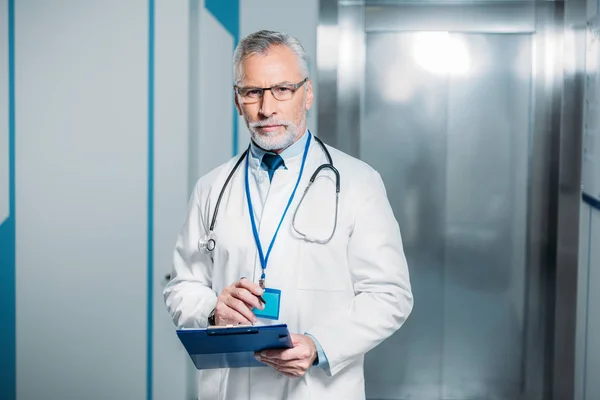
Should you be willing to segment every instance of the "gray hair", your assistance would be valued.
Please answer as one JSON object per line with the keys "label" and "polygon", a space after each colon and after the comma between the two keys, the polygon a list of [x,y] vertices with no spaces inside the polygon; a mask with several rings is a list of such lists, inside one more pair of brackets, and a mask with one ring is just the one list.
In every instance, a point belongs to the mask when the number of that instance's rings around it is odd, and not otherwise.
{"label": "gray hair", "polygon": [[308,57],[300,41],[292,36],[284,33],[265,30],[262,30],[251,34],[241,40],[238,44],[234,52],[233,60],[234,72],[234,81],[236,85],[242,81],[243,77],[242,62],[249,57],[256,54],[265,55],[272,46],[282,45],[287,47],[294,52],[298,61],[299,67],[304,77],[308,77]]}

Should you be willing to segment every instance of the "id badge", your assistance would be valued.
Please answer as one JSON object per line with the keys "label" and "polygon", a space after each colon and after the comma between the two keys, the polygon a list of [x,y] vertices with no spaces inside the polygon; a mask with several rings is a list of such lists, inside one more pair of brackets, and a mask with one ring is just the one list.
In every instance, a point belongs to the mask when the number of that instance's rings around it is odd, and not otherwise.
{"label": "id badge", "polygon": [[264,308],[263,310],[256,308],[252,310],[255,315],[260,318],[264,318],[274,320],[278,320],[279,316],[281,291],[277,289],[265,288],[262,296],[265,301]]}

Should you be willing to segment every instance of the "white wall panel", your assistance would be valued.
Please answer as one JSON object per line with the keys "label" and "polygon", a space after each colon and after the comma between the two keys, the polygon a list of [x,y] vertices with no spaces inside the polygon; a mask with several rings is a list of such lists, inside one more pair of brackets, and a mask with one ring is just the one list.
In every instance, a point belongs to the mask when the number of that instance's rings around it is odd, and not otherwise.
{"label": "white wall panel", "polygon": [[153,338],[153,399],[158,400],[184,399],[186,394],[186,365],[189,361],[189,357],[176,335],[174,324],[166,311],[162,294],[165,275],[171,272],[175,241],[184,219],[188,201],[188,84],[189,6],[188,2],[160,0],[155,3],[155,100],[154,203],[154,261],[153,294],[154,327]]}
{"label": "white wall panel", "polygon": [[[311,109],[308,114],[307,124],[312,133],[317,134],[317,115],[319,96],[318,98],[317,81],[316,49],[319,1],[315,0],[240,0],[240,33],[241,37],[262,29],[266,29],[284,32],[293,36],[301,41],[309,58],[309,70],[310,78],[313,82],[313,90],[316,96]],[[239,130],[240,146],[248,144],[248,133],[245,124],[240,121]]]}
{"label": "white wall panel", "polygon": [[6,219],[9,214],[9,122],[8,118],[9,104],[9,99],[8,95],[9,91],[8,48],[8,11],[8,0],[0,0],[0,30],[3,34],[0,35],[0,224]]}
{"label": "white wall panel", "polygon": [[113,0],[98,2],[71,0],[53,1],[16,1],[16,82],[17,278],[17,391],[19,399],[141,399],[145,397],[146,370],[147,166],[148,9],[146,0]]}
{"label": "white wall panel", "polygon": [[201,14],[200,30],[202,39],[200,53],[201,66],[200,75],[200,110],[194,111],[200,113],[200,136],[198,153],[200,170],[197,177],[198,178],[232,157],[233,104],[232,71],[233,38],[214,17],[204,8]]}

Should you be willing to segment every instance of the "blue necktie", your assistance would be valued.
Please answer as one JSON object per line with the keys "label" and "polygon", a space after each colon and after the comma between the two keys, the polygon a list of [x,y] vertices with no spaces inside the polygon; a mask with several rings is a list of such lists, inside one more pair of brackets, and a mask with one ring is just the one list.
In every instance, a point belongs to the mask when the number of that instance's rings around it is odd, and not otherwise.
{"label": "blue necktie", "polygon": [[275,171],[284,164],[283,160],[280,155],[269,153],[265,153],[262,159],[262,163],[267,169],[269,175],[269,179],[271,182]]}

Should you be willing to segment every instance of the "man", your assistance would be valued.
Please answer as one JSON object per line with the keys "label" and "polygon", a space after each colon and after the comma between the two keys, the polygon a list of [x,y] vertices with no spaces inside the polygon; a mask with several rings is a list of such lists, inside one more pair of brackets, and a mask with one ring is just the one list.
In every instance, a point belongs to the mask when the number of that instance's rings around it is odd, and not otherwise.
{"label": "man", "polygon": [[[234,54],[235,103],[251,134],[251,144],[246,158],[236,157],[200,179],[191,197],[187,218],[176,244],[172,279],[164,290],[166,306],[177,327],[204,327],[211,325],[286,323],[292,335],[293,349],[269,350],[255,356],[268,367],[203,370],[199,372],[199,399],[365,399],[363,364],[364,354],[395,332],[411,313],[413,303],[408,271],[399,230],[378,173],[362,162],[327,146],[340,177],[339,203],[336,199],[336,175],[330,168],[321,169],[309,191],[303,195],[311,177],[320,165],[329,163],[326,152],[306,128],[306,114],[313,102],[312,82],[308,79],[307,58],[301,43],[285,34],[261,30],[241,40]],[[221,191],[222,195],[213,232],[210,228]],[[267,294],[271,295],[265,305],[259,300]]]}

